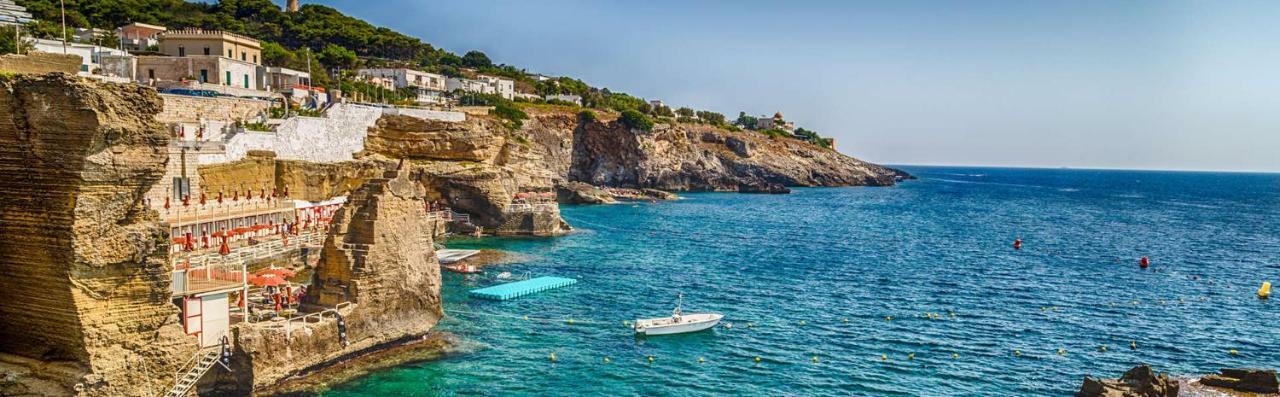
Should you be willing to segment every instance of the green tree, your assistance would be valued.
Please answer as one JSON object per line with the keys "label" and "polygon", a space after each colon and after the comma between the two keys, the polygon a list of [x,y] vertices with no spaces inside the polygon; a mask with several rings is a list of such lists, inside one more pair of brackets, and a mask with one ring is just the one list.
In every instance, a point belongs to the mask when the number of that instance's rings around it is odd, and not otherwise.
{"label": "green tree", "polygon": [[675,110],[675,114],[683,117],[687,117],[691,118],[695,116],[695,112],[693,109],[686,107],[682,107]]}
{"label": "green tree", "polygon": [[352,69],[356,67],[358,63],[358,59],[355,52],[334,44],[327,44],[319,54],[321,62],[327,66],[332,67],[339,67],[345,69]]}
{"label": "green tree", "polygon": [[480,51],[476,50],[472,50],[463,55],[462,59],[462,64],[465,66],[475,68],[483,68],[492,67],[493,63],[487,55]]}
{"label": "green tree", "polygon": [[735,122],[737,124],[746,129],[754,129],[757,123],[757,118],[752,116],[748,116],[745,112],[740,112],[739,116]]}

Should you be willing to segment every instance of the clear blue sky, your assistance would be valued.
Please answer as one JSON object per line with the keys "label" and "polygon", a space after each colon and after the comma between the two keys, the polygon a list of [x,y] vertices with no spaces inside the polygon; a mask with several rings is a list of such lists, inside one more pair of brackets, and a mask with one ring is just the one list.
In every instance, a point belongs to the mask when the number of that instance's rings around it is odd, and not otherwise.
{"label": "clear blue sky", "polygon": [[837,138],[840,151],[875,162],[917,164],[1280,171],[1280,2],[1272,1],[881,1],[697,1],[479,0],[457,1],[395,0],[302,0],[330,6],[456,52],[480,49],[496,61],[543,73],[578,77],[589,83],[680,106],[714,110],[734,118],[740,109],[752,114],[782,113],[803,126]]}

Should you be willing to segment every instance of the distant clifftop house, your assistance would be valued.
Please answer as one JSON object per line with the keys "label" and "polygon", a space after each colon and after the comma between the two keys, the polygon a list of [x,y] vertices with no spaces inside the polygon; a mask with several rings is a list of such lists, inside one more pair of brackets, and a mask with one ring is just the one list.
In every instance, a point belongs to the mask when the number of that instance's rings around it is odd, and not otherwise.
{"label": "distant clifftop house", "polygon": [[449,78],[446,83],[449,92],[460,90],[466,92],[497,95],[507,99],[514,99],[516,94],[513,80],[505,79],[497,77],[484,75],[479,75],[476,80],[461,78]]}
{"label": "distant clifftop house", "polygon": [[794,122],[786,121],[781,113],[777,111],[773,117],[763,116],[757,118],[755,128],[757,130],[764,130],[777,128],[791,133],[796,128]]}
{"label": "distant clifftop house", "polygon": [[446,76],[404,68],[371,68],[358,70],[358,74],[369,79],[379,79],[370,81],[374,84],[386,84],[385,80],[390,80],[395,89],[412,89],[416,94],[415,101],[421,104],[441,104],[445,103],[444,93],[448,91]]}

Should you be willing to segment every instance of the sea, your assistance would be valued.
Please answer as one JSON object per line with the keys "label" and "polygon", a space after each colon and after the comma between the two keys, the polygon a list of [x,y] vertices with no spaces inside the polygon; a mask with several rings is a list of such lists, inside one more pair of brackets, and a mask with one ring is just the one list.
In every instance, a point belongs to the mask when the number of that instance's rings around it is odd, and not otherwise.
{"label": "sea", "polygon": [[[515,256],[507,263],[488,267],[483,275],[444,275],[445,317],[435,329],[455,335],[458,342],[443,358],[380,370],[320,393],[325,396],[520,396],[525,395],[734,396],[1072,396],[1086,375],[1114,378],[1141,362],[1177,377],[1191,378],[1227,367],[1280,367],[1280,297],[1260,300],[1256,293],[1264,280],[1280,285],[1280,174],[903,166],[918,178],[893,187],[800,188],[787,195],[689,193],[674,201],[562,207],[563,216],[576,231],[557,238],[491,238],[447,241],[449,247],[503,250]],[[633,319],[668,316],[681,292],[684,312],[722,312],[726,321],[711,331],[673,336],[639,337],[625,324]],[[468,290],[500,283],[503,271],[514,276],[559,276],[579,279],[576,285],[502,302],[468,298]],[[1148,270],[1138,266],[1143,255],[1151,259]]]}

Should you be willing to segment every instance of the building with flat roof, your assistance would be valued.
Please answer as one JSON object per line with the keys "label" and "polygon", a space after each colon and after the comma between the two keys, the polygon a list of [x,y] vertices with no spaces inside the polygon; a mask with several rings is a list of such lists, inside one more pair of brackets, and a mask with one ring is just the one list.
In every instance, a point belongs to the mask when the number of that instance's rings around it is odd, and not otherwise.
{"label": "building with flat roof", "polygon": [[160,52],[166,55],[180,57],[201,55],[206,56],[221,56],[261,66],[261,45],[257,40],[244,36],[223,31],[196,29],[183,29],[181,30],[170,30],[158,35]]}
{"label": "building with flat roof", "polygon": [[[59,54],[65,53],[82,57],[82,62],[79,70],[81,75],[106,75],[106,72],[114,69],[104,70],[102,66],[105,58],[112,57],[128,59],[132,57],[128,52],[112,48],[103,47],[91,44],[76,43],[72,42],[64,44],[61,40],[39,39],[31,39],[34,51]],[[127,73],[112,75],[118,77],[128,77]]]}
{"label": "building with flat roof", "polygon": [[166,27],[135,22],[117,28],[117,34],[120,38],[122,45],[127,49],[134,51],[144,51],[153,46],[159,47],[159,41],[158,36],[167,31]]}
{"label": "building with flat roof", "polygon": [[443,94],[448,91],[447,80],[445,76],[437,74],[423,72],[406,68],[371,68],[369,69],[359,69],[358,74],[367,78],[372,78],[388,80],[392,82],[395,89],[402,89],[409,88],[414,90],[417,95],[415,101],[421,104],[442,104],[446,101]]}
{"label": "building with flat roof", "polygon": [[514,81],[507,79],[492,76],[480,75],[477,79],[455,78],[449,78],[446,83],[449,92],[458,91],[497,95],[507,99],[514,99],[515,95]]}

